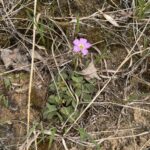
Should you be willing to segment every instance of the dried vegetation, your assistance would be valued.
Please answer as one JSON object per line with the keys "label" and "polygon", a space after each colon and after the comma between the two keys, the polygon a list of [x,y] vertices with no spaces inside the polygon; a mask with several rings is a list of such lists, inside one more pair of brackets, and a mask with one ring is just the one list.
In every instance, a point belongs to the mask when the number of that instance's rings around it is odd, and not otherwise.
{"label": "dried vegetation", "polygon": [[[150,34],[149,30],[150,26],[150,2],[145,0],[44,0],[35,1],[28,0],[1,0],[0,3],[0,94],[0,149],[5,150],[38,150],[98,150],[150,150],[150,55]],[[84,37],[92,43],[92,47],[89,51],[89,55],[85,57],[72,53],[72,41],[76,38]]]}

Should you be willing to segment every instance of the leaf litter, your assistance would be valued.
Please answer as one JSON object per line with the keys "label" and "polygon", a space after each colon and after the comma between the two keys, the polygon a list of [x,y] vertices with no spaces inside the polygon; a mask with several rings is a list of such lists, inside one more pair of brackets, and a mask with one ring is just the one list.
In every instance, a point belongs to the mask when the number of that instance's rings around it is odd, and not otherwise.
{"label": "leaf litter", "polygon": [[105,19],[114,26],[117,27],[119,27],[119,25],[115,20],[114,18],[109,15],[108,15],[104,13],[102,13]]}
{"label": "leaf litter", "polygon": [[85,67],[84,71],[83,69],[81,72],[82,75],[85,76],[86,80],[94,79],[95,78],[99,80],[100,80],[102,79],[98,76],[97,71],[97,69],[94,64],[92,60],[86,69]]}
{"label": "leaf litter", "polygon": [[[1,52],[1,58],[4,64],[6,69],[8,69],[12,67],[14,69],[20,70],[29,71],[29,64],[30,64],[28,59],[26,55],[25,54],[21,54],[18,48],[16,48],[12,50],[8,49],[2,49]],[[28,67],[23,67],[26,66]]]}
{"label": "leaf litter", "polygon": [[[1,59],[3,62],[6,69],[12,68],[17,70],[18,71],[25,71],[29,72],[30,70],[30,64],[29,57],[26,53],[22,53],[20,49],[16,48],[12,50],[10,49],[2,49],[0,50],[1,52]],[[35,60],[39,60],[43,62],[44,62],[44,58],[36,51],[35,50],[34,58]],[[29,53],[31,54],[30,50]]]}

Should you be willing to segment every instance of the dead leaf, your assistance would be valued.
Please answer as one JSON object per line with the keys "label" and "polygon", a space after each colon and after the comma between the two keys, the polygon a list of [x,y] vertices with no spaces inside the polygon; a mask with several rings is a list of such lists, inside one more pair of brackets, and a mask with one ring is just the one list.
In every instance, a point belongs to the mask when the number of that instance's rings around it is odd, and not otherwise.
{"label": "dead leaf", "polygon": [[6,69],[9,69],[7,68],[12,67],[14,69],[21,70],[30,71],[29,67],[26,67],[30,64],[29,63],[27,56],[25,54],[21,54],[19,50],[19,48],[18,50],[17,48],[12,50],[8,49],[2,49],[1,52],[1,58],[4,64]]}
{"label": "dead leaf", "polygon": [[104,13],[102,13],[105,19],[109,22],[116,27],[119,27],[119,25],[111,16]]}
{"label": "dead leaf", "polygon": [[101,80],[97,73],[97,70],[95,66],[94,65],[93,61],[91,61],[91,62],[86,69],[82,70],[81,72],[82,76],[83,74],[87,80],[89,80],[95,78],[99,80]]}
{"label": "dead leaf", "polygon": [[73,147],[69,150],[79,150],[75,147]]}
{"label": "dead leaf", "polygon": [[[1,58],[4,63],[4,64],[7,70],[7,68],[12,64],[13,56],[14,58],[12,51],[8,49],[3,49],[1,53]],[[9,56],[9,57],[8,58],[8,56]]]}
{"label": "dead leaf", "polygon": [[[43,63],[44,59],[37,51],[34,51],[34,59],[37,60],[35,59],[42,61]],[[33,50],[29,51],[29,52],[31,56],[32,51]]]}

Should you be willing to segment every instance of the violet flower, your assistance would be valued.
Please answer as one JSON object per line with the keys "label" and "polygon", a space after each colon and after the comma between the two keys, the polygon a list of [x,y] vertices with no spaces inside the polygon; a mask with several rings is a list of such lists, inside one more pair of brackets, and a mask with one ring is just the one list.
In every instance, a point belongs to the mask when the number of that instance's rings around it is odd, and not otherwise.
{"label": "violet flower", "polygon": [[86,40],[88,39],[82,38],[78,39],[75,39],[73,42],[74,45],[73,50],[75,52],[80,52],[84,55],[87,55],[88,53],[88,48],[92,47],[91,46],[91,44]]}

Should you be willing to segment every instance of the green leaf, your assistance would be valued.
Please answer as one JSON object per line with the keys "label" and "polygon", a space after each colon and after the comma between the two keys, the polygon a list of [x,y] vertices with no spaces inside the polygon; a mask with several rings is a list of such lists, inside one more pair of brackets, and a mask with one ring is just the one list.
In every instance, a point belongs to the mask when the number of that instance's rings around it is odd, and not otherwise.
{"label": "green leaf", "polygon": [[67,100],[66,98],[66,106],[70,105],[70,103],[74,100],[70,97],[69,99],[69,96]]}
{"label": "green leaf", "polygon": [[90,102],[92,97],[91,95],[84,93],[83,96],[83,101],[86,102]]}
{"label": "green leaf", "polygon": [[83,85],[83,92],[88,93],[93,93],[95,91],[95,87],[91,84],[89,83],[87,83]]}
{"label": "green leaf", "polygon": [[61,91],[66,92],[68,90],[66,86],[65,87],[61,87]]}
{"label": "green leaf", "polygon": [[94,150],[100,150],[100,145],[98,145],[96,141],[90,136],[91,135],[87,133],[84,128],[79,128],[78,130],[80,135],[80,139],[83,141],[87,141],[87,140],[93,143],[94,145],[95,143],[95,147],[96,149]]}
{"label": "green leaf", "polygon": [[66,85],[64,81],[60,81],[58,82],[57,83],[58,88],[57,86],[57,88],[61,90],[63,88],[67,89],[66,88]]}
{"label": "green leaf", "polygon": [[50,95],[48,99],[48,101],[50,104],[52,100],[53,101],[54,98],[55,100],[55,95]]}
{"label": "green leaf", "polygon": [[58,96],[52,95],[50,97],[49,95],[48,101],[49,103],[54,105],[58,105],[62,104],[62,98],[61,100]]}
{"label": "green leaf", "polygon": [[66,72],[64,72],[60,74],[62,75],[62,76],[65,80],[68,79],[68,76]]}
{"label": "green leaf", "polygon": [[54,140],[55,136],[55,134],[57,130],[56,128],[52,128],[51,130],[50,128],[51,133],[48,146],[48,149],[50,149]]}
{"label": "green leaf", "polygon": [[0,100],[2,100],[4,95],[2,94],[0,94]]}
{"label": "green leaf", "polygon": [[9,89],[10,89],[11,85],[11,83],[10,79],[6,78],[4,78],[4,83],[6,88]]}
{"label": "green leaf", "polygon": [[78,129],[80,136],[81,141],[82,140],[86,140],[89,139],[90,136],[89,135],[85,130],[84,128],[80,128]]}
{"label": "green leaf", "polygon": [[75,93],[79,98],[81,96],[82,92],[82,90],[81,89],[77,89],[76,88]]}
{"label": "green leaf", "polygon": [[43,117],[49,119],[51,119],[55,114],[56,116],[57,110],[57,109],[55,105],[51,105],[48,103],[47,102],[46,107],[43,113]]}
{"label": "green leaf", "polygon": [[73,108],[76,108],[76,104],[77,105],[75,100],[73,100],[72,103]]}
{"label": "green leaf", "polygon": [[67,106],[69,107],[62,107],[60,110],[61,115],[62,114],[64,118],[68,118],[74,111],[73,107],[71,106]]}
{"label": "green leaf", "polygon": [[3,94],[1,95],[0,96],[0,100],[2,104],[2,106],[3,104],[5,108],[6,107],[7,108],[9,104],[8,101],[8,99],[6,98],[7,97],[3,95]]}
{"label": "green leaf", "polygon": [[42,39],[43,44],[45,44],[44,33],[44,29],[45,31],[44,26],[42,23],[36,23],[37,31],[40,35],[41,41]]}
{"label": "green leaf", "polygon": [[74,112],[74,108],[71,106],[67,106],[69,107],[63,107],[60,109],[60,113],[61,113],[64,119],[70,119],[67,121],[72,122],[76,121],[75,120],[75,117],[76,119],[79,114],[77,113],[79,112]]}
{"label": "green leaf", "polygon": [[71,106],[67,107],[62,107],[60,110],[61,113],[67,116],[68,116],[75,111],[74,110]]}
{"label": "green leaf", "polygon": [[73,85],[75,89],[82,89],[82,87],[83,83],[77,82],[79,83],[74,83]]}
{"label": "green leaf", "polygon": [[67,90],[66,93],[67,96],[72,97],[71,93],[69,93],[71,92]]}
{"label": "green leaf", "polygon": [[60,121],[63,122],[63,118],[61,114],[57,112],[57,115]]}
{"label": "green leaf", "polygon": [[3,103],[6,108],[8,108],[9,102],[8,104],[8,99],[5,97],[4,96]]}
{"label": "green leaf", "polygon": [[52,83],[49,85],[49,89],[51,92],[55,92],[56,90],[55,84],[53,83]]}
{"label": "green leaf", "polygon": [[43,114],[43,118],[46,119],[51,119],[58,114],[56,113],[58,112],[54,112],[48,113],[46,110]]}
{"label": "green leaf", "polygon": [[48,112],[52,112],[57,110],[56,106],[55,105],[51,105],[47,103],[47,105],[46,105],[48,110],[50,111]]}
{"label": "green leaf", "polygon": [[72,76],[71,78],[74,82],[78,83],[79,81],[81,83],[83,81],[83,77],[78,77]]}

